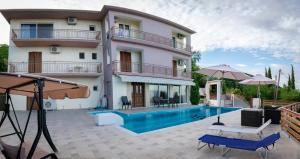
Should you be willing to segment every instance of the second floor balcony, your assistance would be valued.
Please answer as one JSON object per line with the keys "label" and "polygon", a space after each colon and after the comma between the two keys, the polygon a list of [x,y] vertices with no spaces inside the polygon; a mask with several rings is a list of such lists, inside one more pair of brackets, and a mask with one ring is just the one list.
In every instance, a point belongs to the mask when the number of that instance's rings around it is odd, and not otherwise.
{"label": "second floor balcony", "polygon": [[177,69],[170,67],[162,66],[153,64],[149,64],[137,62],[126,62],[118,61],[114,61],[112,62],[113,68],[112,66],[114,74],[134,75],[141,76],[159,77],[163,78],[182,79],[186,79],[190,80],[191,78],[191,70],[189,69]]}
{"label": "second floor balcony", "polygon": [[12,40],[15,44],[16,46],[21,47],[43,46],[56,46],[75,47],[79,47],[94,48],[98,46],[100,42],[101,38],[101,32],[99,31],[77,30],[71,29],[12,29]]}
{"label": "second floor balcony", "polygon": [[63,76],[61,77],[68,76],[89,76],[96,77],[102,74],[102,65],[101,63],[93,62],[62,62],[54,61],[56,62],[50,61],[44,61],[42,62],[9,62],[9,72],[12,73],[28,73],[45,75],[50,76]]}
{"label": "second floor balcony", "polygon": [[189,54],[191,54],[191,46],[187,44],[174,40],[176,39],[171,39],[166,37],[151,33],[142,31],[141,30],[127,29],[121,29],[116,27],[112,27],[111,30],[112,38],[124,40],[130,40],[133,42],[137,43],[141,43],[145,45],[150,45],[150,46],[162,48],[167,49],[173,51],[178,51],[183,52]]}

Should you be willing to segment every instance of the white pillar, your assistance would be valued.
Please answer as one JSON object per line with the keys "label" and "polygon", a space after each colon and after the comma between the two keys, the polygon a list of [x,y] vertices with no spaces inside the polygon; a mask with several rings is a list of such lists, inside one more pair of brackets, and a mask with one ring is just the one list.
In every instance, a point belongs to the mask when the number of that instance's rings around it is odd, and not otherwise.
{"label": "white pillar", "polygon": [[217,81],[217,106],[221,106],[221,100],[222,90],[221,81]]}

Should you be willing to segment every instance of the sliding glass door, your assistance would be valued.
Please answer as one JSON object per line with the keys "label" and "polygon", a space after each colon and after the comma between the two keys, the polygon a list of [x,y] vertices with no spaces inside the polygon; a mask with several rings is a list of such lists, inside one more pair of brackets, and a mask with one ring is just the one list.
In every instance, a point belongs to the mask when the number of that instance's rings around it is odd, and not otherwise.
{"label": "sliding glass door", "polygon": [[24,39],[44,38],[53,38],[53,24],[21,24],[21,38]]}
{"label": "sliding glass door", "polygon": [[156,84],[158,85],[152,84],[150,85],[149,86],[149,91],[150,105],[152,105],[153,107],[154,103],[153,98],[156,97],[161,97],[159,98],[163,101],[168,101],[170,97],[171,98],[179,98],[179,103],[186,103],[188,102],[187,95],[187,86],[181,85],[182,86],[174,85],[162,85]]}
{"label": "sliding glass door", "polygon": [[38,24],[37,31],[38,38],[52,38],[53,36],[53,24]]}
{"label": "sliding glass door", "polygon": [[30,39],[38,37],[35,35],[37,35],[36,28],[36,24],[21,24],[21,38],[24,39]]}

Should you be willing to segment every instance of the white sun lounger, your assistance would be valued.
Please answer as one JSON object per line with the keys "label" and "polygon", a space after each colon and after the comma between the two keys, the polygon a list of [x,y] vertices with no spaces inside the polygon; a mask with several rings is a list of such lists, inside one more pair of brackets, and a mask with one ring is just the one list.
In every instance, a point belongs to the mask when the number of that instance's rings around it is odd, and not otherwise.
{"label": "white sun lounger", "polygon": [[208,128],[211,130],[215,130],[219,131],[219,134],[223,134],[221,133],[226,132],[238,133],[239,135],[244,134],[255,134],[259,136],[261,139],[262,137],[263,132],[262,132],[270,123],[271,125],[271,119],[269,120],[261,126],[258,128],[238,127],[222,126],[218,125],[214,125]]}

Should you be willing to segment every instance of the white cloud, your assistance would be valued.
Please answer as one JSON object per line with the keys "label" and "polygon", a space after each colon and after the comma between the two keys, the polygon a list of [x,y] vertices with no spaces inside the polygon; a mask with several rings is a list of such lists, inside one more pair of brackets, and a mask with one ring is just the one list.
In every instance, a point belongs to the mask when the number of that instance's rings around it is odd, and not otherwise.
{"label": "white cloud", "polygon": [[[178,0],[173,1],[157,0],[156,1],[150,0],[91,0],[87,1],[83,0],[45,0],[41,4],[39,0],[29,0],[25,1],[13,0],[0,3],[2,8],[62,8],[81,9],[100,10],[104,4],[115,5],[135,9],[162,17],[184,25],[197,31],[192,40],[193,47],[202,51],[219,48],[227,49],[240,48],[252,49],[254,48],[271,50],[275,57],[283,57],[296,62],[300,62],[300,47],[299,43],[300,39],[300,1],[294,0],[277,0],[267,1],[255,0],[251,1],[229,0],[224,1],[214,0],[188,0],[184,1]],[[0,42],[8,42],[8,25],[1,16],[0,21],[1,28],[0,30],[2,34]]]}
{"label": "white cloud", "polygon": [[[192,44],[193,48],[203,51],[207,51],[219,48],[226,49],[230,49],[241,48],[250,50],[260,60],[267,60],[263,54],[256,51],[256,49],[263,50],[274,57],[279,58],[285,58],[295,64],[295,72],[300,72],[300,7],[300,0],[272,0],[268,1],[254,0],[250,1],[232,0],[218,1],[220,0],[176,0],[172,1],[160,0],[90,0],[43,0],[43,4],[38,0],[25,0],[27,1],[14,0],[1,2],[1,9],[16,8],[60,8],[77,9],[100,10],[104,4],[113,5],[134,9],[162,17],[194,29],[197,33],[192,36]],[[0,17],[0,43],[8,43],[9,35],[9,25],[1,15]],[[261,64],[262,70],[253,71],[253,74],[260,73],[264,74],[264,66]],[[296,79],[298,79],[298,88],[300,88],[300,75],[296,73]],[[289,72],[289,66],[284,66],[283,73]],[[275,65],[274,69],[279,67]]]}
{"label": "white cloud", "polygon": [[263,63],[255,63],[255,66],[265,66],[265,64]]}
{"label": "white cloud", "polygon": [[247,67],[249,65],[243,64],[236,64],[237,67]]}

